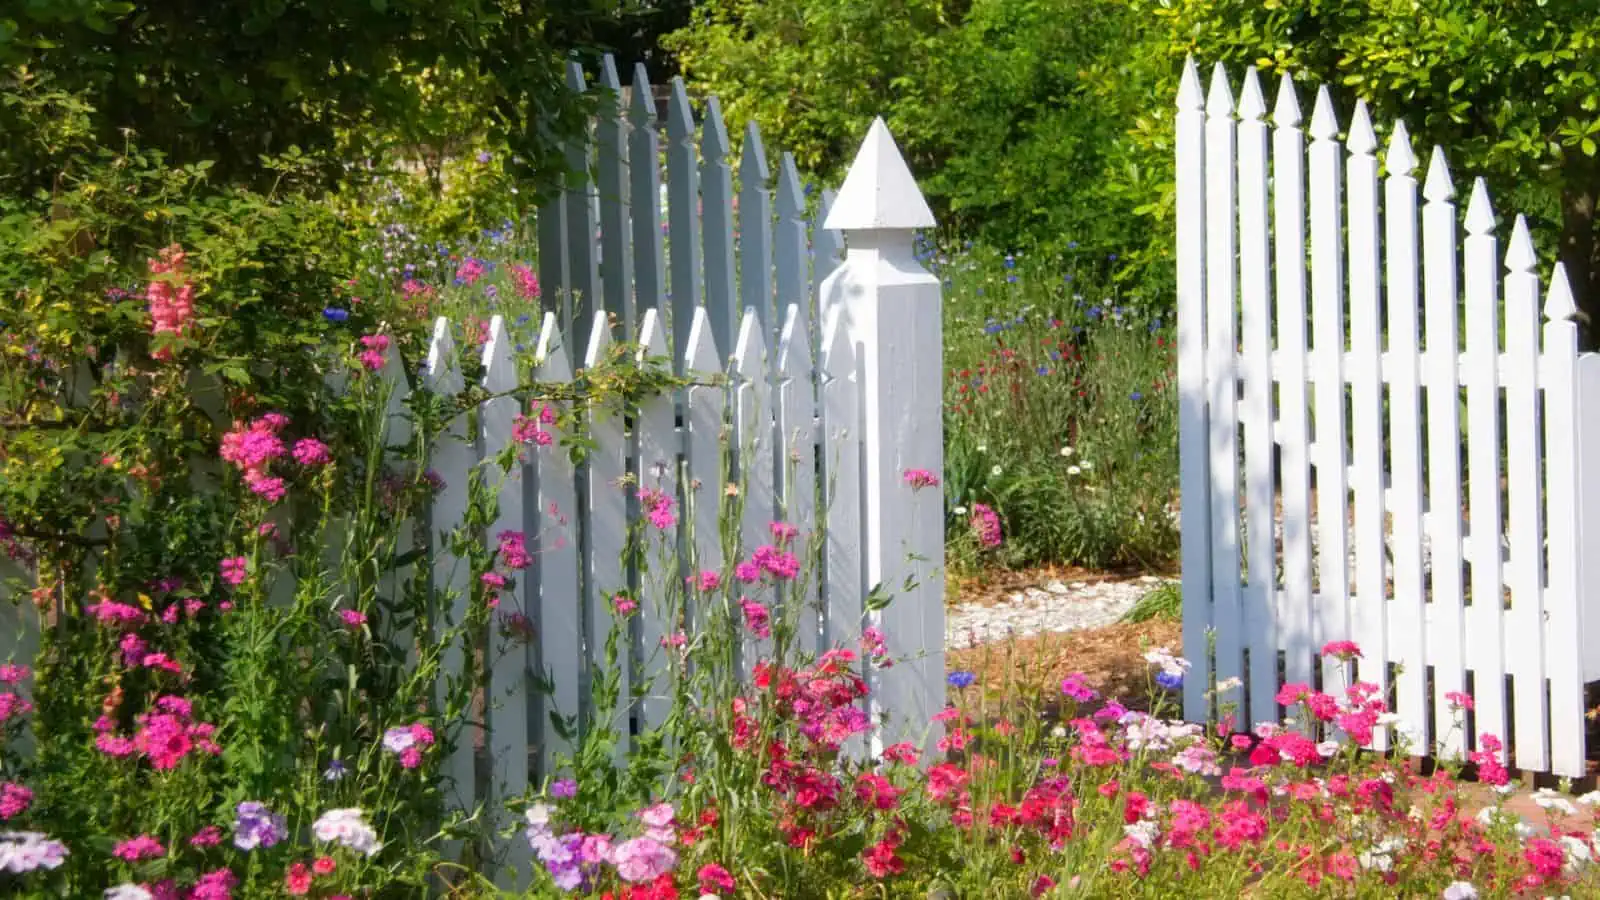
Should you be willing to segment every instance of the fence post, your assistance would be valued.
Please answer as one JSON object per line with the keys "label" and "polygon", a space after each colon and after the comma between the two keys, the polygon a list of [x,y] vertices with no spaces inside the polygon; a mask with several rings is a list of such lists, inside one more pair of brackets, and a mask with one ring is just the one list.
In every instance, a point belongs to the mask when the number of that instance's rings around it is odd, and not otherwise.
{"label": "fence post", "polygon": [[882,119],[875,119],[823,227],[843,231],[848,251],[843,265],[829,276],[823,287],[824,306],[841,305],[860,366],[863,406],[863,514],[864,584],[893,598],[887,607],[868,611],[869,620],[884,632],[894,666],[875,672],[872,708],[877,730],[874,748],[909,740],[931,750],[939,734],[930,717],[944,707],[943,500],[941,490],[913,490],[902,475],[906,469],[942,470],[942,321],[940,281],[917,262],[912,248],[916,229],[933,227],[935,220]]}

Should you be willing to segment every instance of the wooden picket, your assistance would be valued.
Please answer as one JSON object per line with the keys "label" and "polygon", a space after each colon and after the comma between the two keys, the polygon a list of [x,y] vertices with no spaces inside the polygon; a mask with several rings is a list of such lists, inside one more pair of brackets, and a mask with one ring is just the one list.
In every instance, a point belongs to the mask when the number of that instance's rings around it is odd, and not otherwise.
{"label": "wooden picket", "polygon": [[[1248,72],[1237,102],[1219,65],[1204,102],[1192,60],[1180,86],[1177,110],[1180,436],[1186,643],[1215,634],[1214,669],[1197,648],[1184,702],[1187,716],[1207,715],[1207,691],[1223,678],[1243,677],[1253,720],[1276,720],[1282,713],[1274,699],[1283,682],[1319,683],[1313,664],[1326,641],[1355,640],[1364,654],[1353,669],[1329,655],[1321,659],[1320,688],[1340,693],[1351,676],[1374,685],[1400,720],[1396,732],[1378,729],[1377,748],[1401,733],[1410,752],[1458,757],[1493,736],[1508,743],[1510,763],[1523,769],[1581,776],[1585,760],[1584,685],[1599,676],[1599,566],[1578,549],[1600,536],[1600,478],[1580,464],[1600,443],[1594,404],[1600,403],[1600,355],[1577,352],[1575,310],[1560,266],[1542,296],[1529,227],[1517,216],[1503,261],[1486,185],[1475,181],[1459,245],[1454,191],[1443,152],[1434,148],[1418,209],[1415,157],[1403,123],[1390,129],[1380,184],[1377,135],[1364,105],[1356,103],[1343,142],[1330,91],[1320,89],[1305,146],[1293,82],[1282,79],[1268,139],[1257,76]],[[1468,717],[1452,697],[1470,689],[1477,707]],[[1306,340],[1308,273],[1311,341]]]}

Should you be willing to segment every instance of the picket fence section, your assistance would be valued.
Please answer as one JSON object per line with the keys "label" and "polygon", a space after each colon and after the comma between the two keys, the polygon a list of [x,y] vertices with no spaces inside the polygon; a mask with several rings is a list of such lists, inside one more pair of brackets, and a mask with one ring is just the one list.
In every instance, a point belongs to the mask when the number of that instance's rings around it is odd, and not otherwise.
{"label": "picket fence section", "polygon": [[[1343,665],[1316,654],[1327,641],[1353,639],[1363,648],[1357,678],[1378,685],[1402,720],[1412,753],[1478,750],[1485,734],[1504,739],[1516,767],[1581,777],[1585,758],[1584,685],[1600,677],[1600,562],[1582,549],[1600,542],[1600,469],[1581,463],[1600,454],[1600,355],[1579,352],[1572,295],[1559,265],[1542,295],[1528,225],[1518,215],[1502,259],[1485,182],[1475,180],[1465,213],[1466,236],[1458,250],[1455,194],[1443,151],[1434,148],[1421,193],[1420,232],[1415,159],[1403,123],[1394,124],[1383,158],[1365,105],[1357,103],[1343,141],[1328,89],[1318,90],[1306,145],[1294,83],[1284,76],[1271,115],[1253,68],[1236,98],[1220,64],[1205,96],[1192,59],[1184,71],[1177,107],[1178,282],[1184,641],[1195,667],[1184,691],[1186,717],[1206,718],[1216,683],[1240,678],[1250,721],[1279,720],[1278,689],[1296,682],[1343,690]],[[1470,690],[1477,702],[1466,729],[1457,729],[1449,694]]]}

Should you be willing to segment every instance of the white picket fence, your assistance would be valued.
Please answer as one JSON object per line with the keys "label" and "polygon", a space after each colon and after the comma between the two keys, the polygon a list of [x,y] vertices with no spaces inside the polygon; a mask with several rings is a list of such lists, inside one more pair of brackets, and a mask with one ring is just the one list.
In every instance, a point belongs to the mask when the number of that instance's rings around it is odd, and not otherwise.
{"label": "white picket fence", "polygon": [[[550,712],[594,721],[589,687],[604,665],[616,591],[638,598],[618,667],[625,706],[636,684],[648,693],[613,721],[626,754],[631,737],[664,721],[672,705],[663,638],[679,628],[671,583],[695,572],[732,566],[719,539],[718,507],[729,482],[741,494],[740,555],[772,542],[772,521],[798,526],[798,543],[820,542],[820,573],[803,596],[792,590],[781,602],[804,608],[798,651],[815,655],[834,645],[856,649],[867,623],[883,630],[894,666],[865,673],[876,747],[908,739],[931,750],[940,733],[930,717],[944,707],[943,503],[940,489],[915,491],[902,476],[906,469],[942,470],[942,321],[940,284],[913,255],[914,232],[935,222],[882,120],[874,123],[837,197],[829,192],[811,222],[793,159],[785,153],[774,184],[754,125],[743,140],[739,201],[735,205],[726,132],[716,99],[706,102],[697,153],[695,115],[681,80],[674,80],[667,130],[667,241],[662,241],[658,136],[643,66],[636,71],[627,113],[613,108],[567,148],[572,175],[564,193],[538,212],[539,274],[549,303],[534,352],[537,383],[568,384],[624,342],[635,360],[660,359],[697,382],[617,413],[592,408],[581,420],[594,449],[576,467],[559,445],[536,450],[502,480],[496,460],[511,441],[514,418],[539,409],[533,397],[517,395],[519,363],[504,320],[495,315],[481,352],[482,386],[495,396],[451,422],[428,462],[443,482],[427,513],[437,597],[454,597],[452,610],[432,610],[458,624],[466,619],[471,573],[447,548],[467,513],[469,473],[479,469],[498,487],[498,517],[483,537],[492,547],[503,530],[523,531],[535,562],[501,593],[497,616],[526,615],[533,639],[481,657],[459,642],[445,650],[439,685],[464,677],[488,680],[481,720],[468,723],[446,766],[452,806],[469,811],[482,802],[497,825],[509,823],[504,805],[571,750],[547,721]],[[451,321],[440,318],[416,385],[392,349],[383,371],[391,386],[389,443],[410,434],[404,404],[413,389],[455,397],[467,388]],[[632,569],[623,542],[640,511],[630,502],[640,486],[664,491],[678,503],[679,522],[661,541],[681,552],[671,571]],[[508,840],[495,879],[508,888],[527,886],[532,866],[527,842]],[[27,613],[33,634],[0,649],[0,657],[32,652],[39,623]],[[894,598],[886,609],[868,610],[865,601],[879,585]],[[621,94],[613,61],[605,58],[602,83]],[[582,69],[572,66],[568,85],[583,89]],[[409,573],[388,575],[391,595]],[[745,664],[766,648],[750,643]],[[553,688],[542,697],[536,677]]]}
{"label": "white picket fence", "polygon": [[[1204,718],[1215,681],[1243,678],[1250,721],[1278,720],[1277,689],[1287,680],[1342,688],[1337,663],[1315,657],[1325,641],[1351,638],[1362,646],[1359,677],[1383,687],[1418,753],[1436,741],[1456,755],[1487,733],[1506,739],[1516,767],[1581,777],[1585,759],[1584,684],[1600,677],[1600,565],[1591,550],[1600,540],[1600,469],[1582,464],[1600,454],[1600,355],[1578,352],[1572,296],[1558,266],[1542,299],[1530,233],[1519,215],[1502,260],[1484,181],[1474,183],[1458,250],[1455,193],[1442,151],[1435,147],[1423,185],[1419,225],[1415,158],[1402,122],[1388,136],[1380,201],[1378,142],[1364,105],[1356,105],[1344,142],[1327,88],[1318,92],[1306,147],[1294,83],[1285,75],[1270,118],[1254,69],[1236,99],[1219,64],[1206,97],[1192,59],[1184,72],[1176,117],[1184,644],[1196,667],[1185,689],[1186,717]],[[1477,705],[1469,735],[1453,729],[1448,693],[1470,688]],[[1214,660],[1205,653],[1207,630],[1215,630]]]}

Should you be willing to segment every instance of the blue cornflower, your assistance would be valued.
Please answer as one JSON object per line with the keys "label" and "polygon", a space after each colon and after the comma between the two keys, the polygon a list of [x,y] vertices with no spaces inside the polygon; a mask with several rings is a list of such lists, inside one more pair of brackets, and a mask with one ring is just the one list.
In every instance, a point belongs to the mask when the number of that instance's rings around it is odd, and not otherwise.
{"label": "blue cornflower", "polygon": [[330,322],[339,323],[345,322],[349,317],[349,311],[341,308],[333,307],[328,307],[323,310],[323,317]]}
{"label": "blue cornflower", "polygon": [[947,681],[949,685],[958,689],[963,689],[972,685],[976,680],[976,674],[970,671],[960,670],[951,672],[947,676]]}
{"label": "blue cornflower", "polygon": [[1118,260],[1118,256],[1116,253],[1108,254],[1108,261],[1114,262]]}
{"label": "blue cornflower", "polygon": [[1130,400],[1137,402],[1142,401],[1143,397],[1142,393],[1138,391],[1135,391],[1130,394]]}
{"label": "blue cornflower", "polygon": [[993,320],[990,320],[984,327],[984,333],[992,335],[997,334],[1005,329],[1004,325]]}
{"label": "blue cornflower", "polygon": [[1007,283],[1016,283],[1018,280],[1018,276],[1012,274],[1007,276]]}
{"label": "blue cornflower", "polygon": [[1004,259],[1004,268],[1011,269],[1015,267],[1015,260],[1013,255],[1007,254]]}
{"label": "blue cornflower", "polygon": [[525,313],[518,316],[516,320],[516,325],[527,325],[531,320],[531,316]]}
{"label": "blue cornflower", "polygon": [[1182,674],[1174,673],[1161,672],[1156,674],[1155,680],[1158,685],[1169,690],[1175,690],[1181,687],[1183,683],[1183,678]]}
{"label": "blue cornflower", "polygon": [[491,284],[483,286],[483,296],[491,300],[495,299],[496,297],[500,296],[500,289]]}
{"label": "blue cornflower", "polygon": [[1079,243],[1075,241],[1069,241],[1068,245],[1068,249],[1077,249]]}
{"label": "blue cornflower", "polygon": [[1097,305],[1089,307],[1087,314],[1091,319],[1097,319],[1101,316],[1103,311],[1101,307]]}
{"label": "blue cornflower", "polygon": [[328,781],[336,781],[343,777],[348,772],[345,766],[338,758],[330,761],[323,773],[324,779]]}
{"label": "blue cornflower", "polygon": [[493,157],[489,151],[480,151],[476,158],[479,163],[487,163],[491,161]]}
{"label": "blue cornflower", "polygon": [[1036,373],[1041,376],[1048,375],[1050,371],[1047,366],[1041,365],[1036,368]]}

